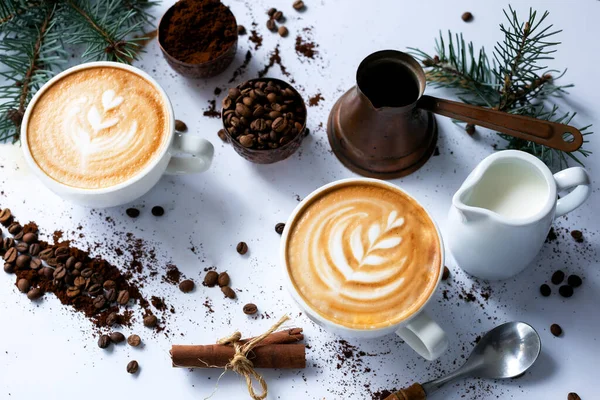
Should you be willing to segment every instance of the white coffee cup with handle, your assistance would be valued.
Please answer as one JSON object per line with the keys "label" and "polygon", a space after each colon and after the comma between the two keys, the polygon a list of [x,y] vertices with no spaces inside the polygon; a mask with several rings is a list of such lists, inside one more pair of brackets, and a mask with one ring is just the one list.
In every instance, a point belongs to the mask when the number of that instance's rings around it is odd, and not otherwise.
{"label": "white coffee cup with handle", "polygon": [[[148,192],[159,180],[163,174],[183,174],[204,172],[210,167],[214,153],[214,147],[210,142],[196,135],[176,133],[173,107],[166,93],[150,75],[133,66],[112,62],[91,62],[67,69],[51,79],[35,94],[25,111],[21,127],[21,139],[25,160],[37,177],[56,194],[68,201],[88,207],[111,207],[131,202]],[[116,177],[111,181],[103,179],[102,168]],[[69,89],[61,89],[59,85],[68,80]],[[153,141],[143,139],[148,131],[152,135]],[[80,166],[86,162],[90,165],[82,172]],[[149,100],[138,93],[144,93],[153,98]],[[45,134],[51,135],[43,146]],[[139,164],[135,157],[141,158]]]}

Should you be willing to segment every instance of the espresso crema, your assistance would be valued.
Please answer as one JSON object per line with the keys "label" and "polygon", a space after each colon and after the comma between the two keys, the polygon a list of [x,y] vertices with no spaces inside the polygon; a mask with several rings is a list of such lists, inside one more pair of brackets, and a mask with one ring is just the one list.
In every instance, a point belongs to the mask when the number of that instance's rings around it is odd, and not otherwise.
{"label": "espresso crema", "polygon": [[154,86],[144,78],[132,72],[119,68],[97,66],[76,71],[61,78],[45,90],[33,106],[27,128],[27,139],[32,157],[45,174],[59,182],[73,187],[91,189],[107,188],[126,181],[143,171],[163,150],[169,135],[170,118],[165,100]]}
{"label": "espresso crema", "polygon": [[285,253],[289,275],[298,293],[309,306],[327,320],[352,329],[377,329],[398,323],[415,313],[427,300],[436,286],[439,277],[442,254],[441,244],[434,224],[421,206],[402,192],[374,183],[360,183],[352,182],[323,192],[304,207],[291,224]]}

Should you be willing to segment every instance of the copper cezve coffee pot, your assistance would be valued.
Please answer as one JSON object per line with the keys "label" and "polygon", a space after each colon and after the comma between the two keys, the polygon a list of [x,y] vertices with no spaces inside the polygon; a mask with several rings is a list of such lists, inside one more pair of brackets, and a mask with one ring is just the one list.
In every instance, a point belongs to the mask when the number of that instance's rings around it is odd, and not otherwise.
{"label": "copper cezve coffee pot", "polygon": [[437,128],[433,113],[450,117],[553,148],[569,152],[574,151],[581,147],[583,140],[581,132],[573,127],[566,125],[519,115],[515,115],[489,109],[423,95],[427,83],[423,69],[413,57],[400,51],[385,50],[373,53],[363,60],[357,70],[357,84],[343,95],[334,105],[329,117],[327,129],[330,144],[338,159],[347,167],[358,174],[375,178],[390,179],[408,175],[422,166],[434,152],[437,140]]}

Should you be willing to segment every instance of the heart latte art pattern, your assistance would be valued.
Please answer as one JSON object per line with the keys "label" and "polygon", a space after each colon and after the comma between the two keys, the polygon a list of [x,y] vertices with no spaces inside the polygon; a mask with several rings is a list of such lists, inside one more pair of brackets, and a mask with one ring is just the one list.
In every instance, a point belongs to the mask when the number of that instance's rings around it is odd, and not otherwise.
{"label": "heart latte art pattern", "polygon": [[57,181],[71,186],[91,189],[109,187],[125,181],[143,170],[163,147],[169,128],[169,120],[164,100],[152,84],[133,72],[113,67],[93,67],[69,74],[57,81],[45,91],[34,106],[27,128],[28,142],[33,158],[46,174]]}
{"label": "heart latte art pattern", "polygon": [[291,230],[287,248],[288,266],[294,285],[308,304],[328,319],[349,327],[363,329],[382,327],[396,323],[416,311],[427,299],[437,281],[441,259],[440,246],[435,227],[423,209],[406,195],[383,186],[370,184],[341,187],[330,191],[310,203],[298,217]]}

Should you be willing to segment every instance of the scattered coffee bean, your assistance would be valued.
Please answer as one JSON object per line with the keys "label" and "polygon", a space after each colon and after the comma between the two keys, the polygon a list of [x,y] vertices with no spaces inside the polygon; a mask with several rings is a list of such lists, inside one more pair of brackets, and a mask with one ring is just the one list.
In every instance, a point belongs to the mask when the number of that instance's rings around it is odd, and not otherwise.
{"label": "scattered coffee bean", "polygon": [[180,291],[184,293],[188,293],[192,291],[194,289],[195,285],[193,281],[188,279],[183,281],[179,284],[179,287]]}
{"label": "scattered coffee bean", "polygon": [[25,253],[28,251],[29,247],[27,243],[23,242],[20,242],[15,245],[15,247],[19,253]]}
{"label": "scattered coffee bean", "polygon": [[10,274],[14,273],[14,271],[15,267],[13,263],[5,262],[4,265],[4,270],[5,272]]}
{"label": "scattered coffee bean", "polygon": [[208,271],[206,275],[205,276],[203,283],[204,286],[213,287],[215,286],[218,280],[218,273],[215,271]]}
{"label": "scattered coffee bean", "polygon": [[17,268],[23,269],[28,267],[31,260],[31,258],[30,256],[25,254],[22,254],[17,257],[15,264]]}
{"label": "scattered coffee bean", "polygon": [[277,11],[273,14],[272,18],[277,21],[281,22],[283,20],[284,16],[282,11]]}
{"label": "scattered coffee bean", "polygon": [[572,287],[567,285],[564,285],[559,288],[559,294],[564,297],[567,298],[571,297],[573,295],[573,291],[574,292]]}
{"label": "scattered coffee bean", "polygon": [[305,5],[303,1],[302,0],[298,0],[294,2],[293,5],[292,5],[295,10],[299,11],[303,9],[304,9]]}
{"label": "scattered coffee bean", "polygon": [[133,374],[137,373],[139,368],[139,365],[137,361],[133,360],[127,364],[127,365],[126,369],[128,373]]}
{"label": "scattered coffee bean", "polygon": [[41,289],[39,288],[31,288],[27,293],[27,297],[31,300],[36,300],[42,297],[43,293]]}
{"label": "scattered coffee bean", "polygon": [[287,37],[289,33],[288,29],[284,26],[280,26],[278,30],[278,34],[282,37]]}
{"label": "scattered coffee bean", "polygon": [[160,206],[154,206],[151,210],[152,215],[159,217],[159,216],[163,216],[165,211],[164,212],[164,208]]}
{"label": "scattered coffee bean", "polygon": [[48,267],[43,267],[41,271],[42,271],[42,273],[45,278],[50,280],[53,279],[53,275],[54,271],[52,268]]}
{"label": "scattered coffee bean", "polygon": [[471,124],[466,124],[465,129],[465,130],[469,135],[473,135],[475,132],[475,125]]}
{"label": "scattered coffee bean", "polygon": [[135,334],[131,334],[127,339],[127,343],[131,346],[133,347],[137,347],[141,344],[141,340],[139,336]]}
{"label": "scattered coffee bean", "polygon": [[252,315],[256,314],[257,310],[257,306],[256,305],[252,303],[249,303],[245,305],[244,304],[243,311],[246,315]]}
{"label": "scattered coffee bean", "polygon": [[152,328],[156,326],[158,321],[156,316],[151,314],[149,315],[148,315],[143,318],[143,322],[144,326]]}
{"label": "scattered coffee bean", "polygon": [[551,290],[550,286],[546,284],[542,284],[540,287],[540,292],[542,296],[546,297],[550,296],[551,292]]}
{"label": "scattered coffee bean", "polygon": [[77,276],[74,280],[74,285],[79,288],[83,288],[87,283],[87,279],[81,276]]}
{"label": "scattered coffee bean", "polygon": [[238,25],[237,28],[238,35],[245,35],[246,33],[246,28],[242,25]]}
{"label": "scattered coffee bean", "polygon": [[18,252],[16,248],[14,247],[10,247],[5,253],[3,257],[4,261],[9,263],[13,263],[13,265],[16,261],[18,256]]}
{"label": "scattered coffee bean", "polygon": [[239,242],[236,247],[237,252],[241,255],[243,255],[247,253],[248,249],[248,245],[244,242]]}
{"label": "scattered coffee bean", "polygon": [[128,216],[131,218],[136,218],[140,215],[140,211],[136,208],[127,208],[126,211],[127,216]]}
{"label": "scattered coffee bean", "polygon": [[72,298],[76,297],[81,293],[81,289],[79,287],[75,286],[70,286],[72,287],[68,287],[66,291],[67,297]]}
{"label": "scattered coffee bean", "polygon": [[36,243],[34,243],[30,245],[28,251],[29,252],[31,256],[36,256],[40,254],[41,248],[40,244]]}
{"label": "scattered coffee bean", "polygon": [[228,286],[224,286],[220,288],[222,292],[227,298],[233,299],[236,298],[236,295],[233,289],[232,289]]}
{"label": "scattered coffee bean", "polygon": [[104,289],[107,290],[115,289],[116,287],[116,283],[112,280],[106,280],[103,284]]}
{"label": "scattered coffee bean", "polygon": [[579,230],[574,230],[570,232],[572,237],[576,242],[583,242],[583,235],[581,231]]}
{"label": "scattered coffee bean", "polygon": [[182,121],[177,119],[175,121],[175,130],[181,132],[186,132],[188,128],[187,129],[187,125]]}
{"label": "scattered coffee bean", "polygon": [[106,304],[106,300],[104,296],[102,295],[98,295],[100,296],[95,297],[93,301],[93,304],[96,309],[100,309],[104,308]]}
{"label": "scattered coffee bean", "polygon": [[285,226],[285,224],[283,223],[277,223],[275,227],[276,234],[277,233],[281,235],[283,233]]}
{"label": "scattered coffee bean", "polygon": [[229,141],[226,133],[225,129],[220,129],[218,132],[218,136],[223,142],[227,142]]}
{"label": "scattered coffee bean", "polygon": [[277,12],[276,8],[271,8],[267,11],[267,14],[269,17],[273,17],[276,12]]}
{"label": "scattered coffee bean", "polygon": [[464,12],[461,17],[463,21],[468,22],[472,21],[473,20],[473,16],[471,12]]}
{"label": "scattered coffee bean", "polygon": [[277,27],[275,21],[271,19],[269,19],[266,23],[266,27],[271,31],[275,31]]}
{"label": "scattered coffee bean", "polygon": [[12,214],[10,209],[6,208],[0,211],[0,222],[3,226],[8,227],[12,221]]}
{"label": "scattered coffee bean", "polygon": [[117,302],[122,305],[124,305],[128,303],[130,298],[129,292],[126,290],[120,290],[117,296]]}
{"label": "scattered coffee bean", "polygon": [[446,281],[448,278],[450,274],[450,273],[449,269],[445,266],[444,267],[441,279],[444,281]]}
{"label": "scattered coffee bean", "polygon": [[102,293],[103,290],[101,285],[96,283],[95,284],[91,284],[87,289],[88,293],[93,296],[96,296]]}
{"label": "scattered coffee bean", "polygon": [[109,334],[109,336],[112,342],[116,344],[123,342],[125,340],[125,336],[120,332],[113,332]]}
{"label": "scattered coffee bean", "polygon": [[576,288],[582,285],[582,279],[577,275],[570,275],[567,280],[568,285],[569,285],[574,288]]}
{"label": "scattered coffee bean", "polygon": [[51,248],[47,248],[43,250],[42,250],[39,255],[41,259],[46,261],[53,256],[53,249]]}
{"label": "scattered coffee bean", "polygon": [[109,314],[106,319],[106,323],[108,326],[112,326],[116,324],[118,321],[118,314],[115,312],[113,312]]}
{"label": "scattered coffee bean", "polygon": [[23,236],[24,236],[24,232],[22,231],[18,233],[13,236],[13,238],[16,240],[20,240],[18,241],[22,240]]}
{"label": "scattered coffee bean", "polygon": [[3,239],[2,244],[2,249],[6,251],[12,247],[14,247],[15,243],[14,239],[9,237],[7,237]]}
{"label": "scattered coffee bean", "polygon": [[581,398],[577,393],[571,392],[568,395],[567,400],[581,400]]}
{"label": "scattered coffee bean", "polygon": [[17,286],[19,290],[23,293],[27,293],[29,291],[30,287],[30,282],[26,279],[22,278],[17,281]]}
{"label": "scattered coffee bean", "polygon": [[74,256],[70,256],[66,261],[65,263],[65,267],[70,270],[75,268],[74,267],[75,263],[77,262],[75,257]]}
{"label": "scattered coffee bean", "polygon": [[551,282],[556,285],[562,283],[565,277],[565,273],[563,271],[559,270],[555,271],[557,272],[554,272],[551,278]]}
{"label": "scattered coffee bean", "polygon": [[108,335],[104,334],[100,336],[100,337],[98,340],[98,345],[100,348],[105,349],[110,345],[111,341],[110,337]]}
{"label": "scattered coffee bean", "polygon": [[38,238],[36,233],[30,232],[23,235],[23,241],[28,244],[36,243]]}
{"label": "scattered coffee bean", "polygon": [[227,272],[223,272],[218,275],[218,280],[217,280],[219,287],[228,286],[230,282],[230,278]]}
{"label": "scattered coffee bean", "polygon": [[117,297],[117,293],[115,289],[108,289],[104,294],[104,296],[107,302],[110,303],[115,302]]}
{"label": "scattered coffee bean", "polygon": [[8,232],[13,235],[15,235],[22,231],[22,226],[17,222],[12,222],[8,228]]}
{"label": "scattered coffee bean", "polygon": [[557,337],[561,335],[562,333],[562,328],[557,324],[552,324],[550,328],[551,333],[555,336]]}

